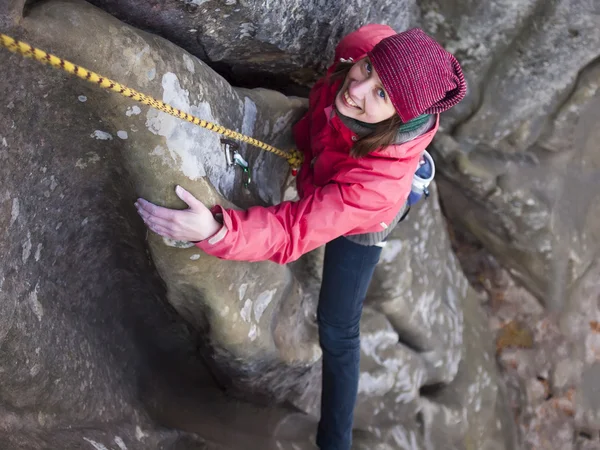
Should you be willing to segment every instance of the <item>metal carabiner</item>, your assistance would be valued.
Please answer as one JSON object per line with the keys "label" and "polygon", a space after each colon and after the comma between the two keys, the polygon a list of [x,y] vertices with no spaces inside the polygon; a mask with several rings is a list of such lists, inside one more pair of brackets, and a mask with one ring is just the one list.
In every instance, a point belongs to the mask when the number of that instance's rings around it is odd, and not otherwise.
{"label": "metal carabiner", "polygon": [[249,166],[248,162],[241,156],[241,154],[236,151],[233,154],[233,158],[234,162],[243,168],[248,168]]}
{"label": "metal carabiner", "polygon": [[225,155],[226,161],[227,166],[232,166],[234,163],[233,159],[233,155],[239,147],[235,141],[223,137],[220,141],[223,147]]}
{"label": "metal carabiner", "polygon": [[249,164],[242,156],[237,150],[239,147],[238,143],[230,139],[224,138],[220,140],[224,150],[227,165],[230,167],[234,165],[241,167],[243,171],[246,175],[244,181],[244,185],[247,189],[251,182],[251,178],[249,168]]}
{"label": "metal carabiner", "polygon": [[244,181],[244,187],[248,188],[250,183],[251,183],[251,176],[249,170],[249,164],[236,150],[233,155],[233,159],[234,163],[241,167],[243,171],[246,175],[246,177]]}

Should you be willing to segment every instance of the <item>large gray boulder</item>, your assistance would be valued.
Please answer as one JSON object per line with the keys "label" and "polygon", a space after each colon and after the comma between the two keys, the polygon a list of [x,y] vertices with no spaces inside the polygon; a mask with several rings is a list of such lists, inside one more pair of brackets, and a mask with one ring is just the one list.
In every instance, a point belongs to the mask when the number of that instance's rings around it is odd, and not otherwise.
{"label": "large gray boulder", "polygon": [[[321,252],[317,250],[291,266],[223,261],[148,234],[134,213],[133,202],[138,195],[171,207],[183,207],[172,191],[179,183],[209,204],[246,206],[281,202],[288,184],[286,162],[271,155],[241,146],[253,169],[254,184],[243,190],[241,172],[226,166],[217,135],[4,51],[0,55],[6,74],[2,83],[5,94],[0,124],[2,171],[2,251],[0,336],[3,425],[0,441],[6,449],[88,448],[93,449],[312,448],[319,394],[319,350],[314,319]],[[450,250],[436,197],[417,211],[407,226],[398,230],[385,253],[373,290],[363,320],[363,361],[356,425],[356,448],[429,448],[446,444],[449,435],[455,449],[492,444],[512,449],[513,432],[499,433],[488,425],[507,422],[488,347],[468,344],[479,329],[480,316],[463,315],[463,308],[478,309]],[[290,125],[304,112],[305,101],[265,90],[234,89],[196,58],[167,41],[124,24],[82,1],[51,1],[33,5],[12,30],[18,37],[201,117],[241,131],[284,148],[291,146]]]}
{"label": "large gray boulder", "polygon": [[515,276],[539,297],[550,297],[560,304],[561,292],[585,272],[595,254],[594,231],[600,228],[594,194],[599,181],[592,172],[596,166],[594,136],[599,113],[597,103],[600,15],[598,2],[586,0],[531,0],[520,2],[457,1],[444,3],[436,0],[410,1],[392,4],[386,0],[377,0],[366,6],[359,0],[343,4],[289,0],[275,7],[271,2],[203,1],[141,2],[129,0],[93,0],[95,4],[126,21],[163,35],[234,77],[253,85],[251,74],[270,74],[266,81],[277,87],[286,79],[304,83],[314,79],[330,61],[338,38],[369,22],[387,23],[399,31],[418,24],[458,56],[469,82],[469,95],[460,105],[444,116],[442,122],[446,135],[440,134],[436,142],[440,171],[447,183],[441,191],[447,213],[458,226],[469,230],[505,264],[513,270]]}
{"label": "large gray boulder", "polygon": [[[212,2],[178,1],[162,3],[155,14],[138,2],[95,0],[96,4],[123,19],[163,34],[208,62],[226,69],[230,75],[251,82],[244,74],[262,72],[274,73],[302,83],[314,78],[330,59],[339,36],[354,30],[357,25],[375,21],[389,24],[399,30],[415,25],[423,26],[460,59],[469,82],[469,96],[442,119],[443,129],[433,145],[439,169],[439,184],[445,212],[454,226],[475,236],[511,273],[515,279],[533,293],[560,323],[570,346],[579,350],[565,355],[546,351],[540,370],[560,380],[566,366],[573,367],[568,381],[559,381],[582,389],[584,374],[594,370],[589,342],[595,342],[595,302],[597,298],[600,220],[598,139],[600,104],[598,99],[600,42],[600,7],[596,0],[534,0],[511,2],[422,0],[391,5],[385,0],[345,2],[342,8],[336,3],[286,1],[279,10],[270,2]],[[262,49],[255,54],[249,48]],[[583,389],[586,399],[590,389]],[[278,77],[269,81],[275,86]]]}
{"label": "large gray boulder", "polygon": [[389,0],[332,2],[289,0],[275,2],[260,0],[242,1],[170,0],[161,2],[128,0],[94,0],[90,2],[119,18],[139,27],[159,34],[178,44],[201,59],[226,72],[232,77],[249,84],[263,86],[265,82],[282,87],[291,80],[303,84],[314,81],[318,73],[331,61],[336,44],[342,36],[368,22],[385,22],[398,29],[406,28],[420,13],[414,0],[393,1]]}

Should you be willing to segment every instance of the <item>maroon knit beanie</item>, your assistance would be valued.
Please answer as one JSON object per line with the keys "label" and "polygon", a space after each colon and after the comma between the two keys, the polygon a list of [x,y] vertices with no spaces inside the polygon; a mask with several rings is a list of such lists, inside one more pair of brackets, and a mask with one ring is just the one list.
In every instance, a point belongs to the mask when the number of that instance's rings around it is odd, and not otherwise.
{"label": "maroon knit beanie", "polygon": [[401,119],[405,123],[423,114],[442,113],[461,101],[466,93],[466,84],[462,70],[456,58],[420,29],[416,28],[386,38],[379,42],[368,55],[388,94],[390,99]]}

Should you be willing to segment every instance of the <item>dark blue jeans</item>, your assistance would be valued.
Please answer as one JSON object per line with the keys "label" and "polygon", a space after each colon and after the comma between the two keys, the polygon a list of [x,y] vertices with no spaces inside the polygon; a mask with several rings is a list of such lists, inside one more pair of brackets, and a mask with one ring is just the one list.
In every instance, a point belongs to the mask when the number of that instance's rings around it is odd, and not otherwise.
{"label": "dark blue jeans", "polygon": [[351,449],[353,414],[357,396],[360,354],[359,325],[364,299],[382,249],[377,246],[365,246],[354,243],[342,236],[326,245],[322,284],[320,292],[317,319],[318,319],[320,343],[323,354],[321,413],[317,436],[317,444],[321,450],[347,450]]}

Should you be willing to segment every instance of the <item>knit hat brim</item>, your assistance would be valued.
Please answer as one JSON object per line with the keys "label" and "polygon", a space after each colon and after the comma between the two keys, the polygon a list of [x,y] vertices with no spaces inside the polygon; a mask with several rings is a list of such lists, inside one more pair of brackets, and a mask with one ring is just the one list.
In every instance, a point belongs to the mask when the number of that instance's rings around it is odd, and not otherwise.
{"label": "knit hat brim", "polygon": [[368,55],[381,81],[402,121],[407,122],[423,114],[431,114],[444,112],[461,101],[465,97],[467,88],[463,72],[456,58],[420,29],[416,28],[388,37],[379,42]]}

